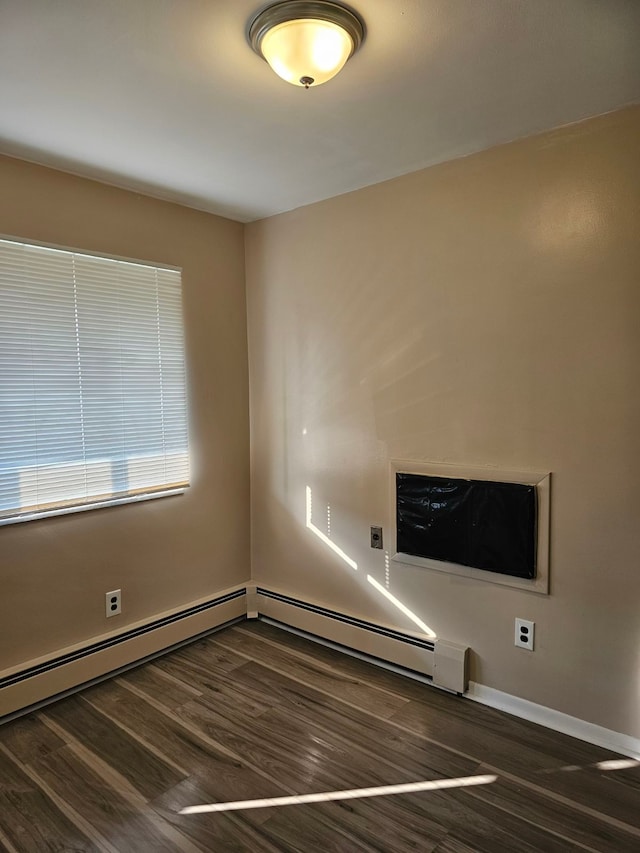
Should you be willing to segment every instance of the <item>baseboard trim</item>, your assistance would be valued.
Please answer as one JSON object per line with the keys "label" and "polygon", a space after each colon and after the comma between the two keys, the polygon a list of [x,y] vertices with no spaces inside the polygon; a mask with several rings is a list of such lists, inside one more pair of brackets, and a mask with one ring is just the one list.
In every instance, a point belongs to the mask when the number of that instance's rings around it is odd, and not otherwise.
{"label": "baseboard trim", "polygon": [[471,681],[464,696],[471,700],[508,713],[578,739],[636,759],[640,759],[640,739],[611,730],[538,704],[478,683]]}
{"label": "baseboard trim", "polygon": [[239,618],[246,618],[246,586],[222,591],[214,597],[196,601],[185,607],[168,611],[150,620],[142,621],[118,633],[113,632],[86,643],[70,647],[49,657],[31,661],[0,674],[0,720],[94,681],[106,675],[142,661]]}

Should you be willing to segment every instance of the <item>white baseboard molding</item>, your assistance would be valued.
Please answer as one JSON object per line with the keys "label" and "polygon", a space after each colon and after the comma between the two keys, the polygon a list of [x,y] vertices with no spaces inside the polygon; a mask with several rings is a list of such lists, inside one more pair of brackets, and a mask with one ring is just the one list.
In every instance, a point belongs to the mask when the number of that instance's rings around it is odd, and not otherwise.
{"label": "white baseboard molding", "polygon": [[465,697],[477,702],[497,709],[587,742],[636,759],[640,759],[640,739],[611,730],[538,704],[471,681]]}
{"label": "white baseboard molding", "polygon": [[130,625],[125,629],[96,637],[87,642],[62,649],[51,655],[27,662],[0,673],[0,718],[23,711],[142,660],[236,619],[247,617],[246,584],[219,592],[215,595],[160,614],[151,619]]}

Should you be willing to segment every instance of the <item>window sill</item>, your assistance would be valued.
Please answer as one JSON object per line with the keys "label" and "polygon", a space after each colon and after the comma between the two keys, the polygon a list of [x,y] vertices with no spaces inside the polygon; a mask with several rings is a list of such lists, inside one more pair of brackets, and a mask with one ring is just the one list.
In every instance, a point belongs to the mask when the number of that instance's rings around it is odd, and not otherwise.
{"label": "window sill", "polygon": [[155,492],[140,494],[77,505],[65,506],[47,510],[0,518],[0,526],[22,523],[57,516],[134,503],[183,494],[186,490],[187,486]]}

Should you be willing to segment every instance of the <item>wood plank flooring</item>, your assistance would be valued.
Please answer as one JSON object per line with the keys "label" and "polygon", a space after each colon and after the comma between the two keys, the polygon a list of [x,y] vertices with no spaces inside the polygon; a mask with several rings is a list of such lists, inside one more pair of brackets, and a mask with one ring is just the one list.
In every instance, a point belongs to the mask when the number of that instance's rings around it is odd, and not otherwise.
{"label": "wood plank flooring", "polygon": [[[640,765],[606,772],[596,764],[619,756],[399,676],[264,623],[251,621],[236,625],[0,728],[0,849],[14,853],[46,851],[108,851],[114,853],[170,851],[257,851],[426,853],[522,853],[584,850],[617,853],[640,850]],[[455,787],[346,800],[182,815],[179,811],[191,806],[413,783],[445,779]],[[485,784],[462,785],[486,776]]]}

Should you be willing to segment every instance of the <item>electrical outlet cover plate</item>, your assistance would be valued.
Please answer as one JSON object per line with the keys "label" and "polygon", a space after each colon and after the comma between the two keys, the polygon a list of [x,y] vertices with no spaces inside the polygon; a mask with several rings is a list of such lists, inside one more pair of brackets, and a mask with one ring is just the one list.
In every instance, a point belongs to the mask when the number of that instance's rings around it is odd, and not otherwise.
{"label": "electrical outlet cover plate", "polygon": [[121,614],[122,611],[121,606],[121,590],[119,589],[105,593],[105,600],[106,616],[109,617]]}
{"label": "electrical outlet cover plate", "polygon": [[533,652],[534,646],[535,623],[521,618],[515,618],[515,645]]}
{"label": "electrical outlet cover plate", "polygon": [[381,549],[383,548],[383,544],[382,527],[373,526],[370,528],[371,540],[371,548]]}

